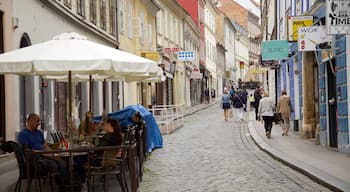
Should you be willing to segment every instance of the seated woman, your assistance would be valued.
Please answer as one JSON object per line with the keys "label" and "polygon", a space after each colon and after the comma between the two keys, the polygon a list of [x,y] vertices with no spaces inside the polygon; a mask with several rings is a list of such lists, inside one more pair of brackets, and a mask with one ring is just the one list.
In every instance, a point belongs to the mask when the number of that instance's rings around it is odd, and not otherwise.
{"label": "seated woman", "polygon": [[118,121],[114,119],[108,118],[106,118],[105,128],[105,132],[106,132],[101,139],[98,146],[111,146],[120,145],[122,142],[122,137],[120,131],[120,125]]}
{"label": "seated woman", "polygon": [[[120,133],[120,125],[118,121],[114,119],[107,118],[105,122],[105,132],[106,132],[100,140],[98,145],[97,146],[97,147],[106,146],[114,146],[121,145],[122,141],[122,137]],[[85,179],[86,175],[84,167],[84,164],[88,162],[88,158],[87,156],[75,159],[75,162],[76,168],[82,182],[83,183],[85,183]],[[95,155],[94,155],[93,159],[90,160],[92,166],[100,166],[101,164],[102,157],[103,153],[103,151],[94,151]]]}

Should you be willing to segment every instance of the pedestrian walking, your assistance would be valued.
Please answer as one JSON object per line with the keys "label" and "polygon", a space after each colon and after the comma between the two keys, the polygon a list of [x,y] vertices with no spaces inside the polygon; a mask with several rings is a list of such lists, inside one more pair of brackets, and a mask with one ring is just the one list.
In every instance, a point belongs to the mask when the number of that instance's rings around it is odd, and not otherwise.
{"label": "pedestrian walking", "polygon": [[234,115],[237,115],[235,119],[240,121],[243,122],[243,111],[244,113],[243,109],[244,103],[242,98],[241,97],[240,91],[238,88],[234,95],[232,99],[233,111]]}
{"label": "pedestrian walking", "polygon": [[224,92],[221,99],[221,105],[224,111],[224,117],[225,121],[228,121],[228,119],[230,111],[231,106],[230,101],[230,95],[229,97],[227,89],[224,89]]}
{"label": "pedestrian walking", "polygon": [[276,111],[281,114],[282,122],[281,126],[283,131],[282,136],[288,136],[289,127],[290,121],[290,116],[293,111],[294,113],[294,111],[291,104],[291,100],[289,96],[287,96],[287,92],[284,90],[282,91],[282,95],[278,100],[277,109]]}
{"label": "pedestrian walking", "polygon": [[240,88],[240,95],[242,99],[244,105],[243,106],[244,112],[248,111],[247,110],[247,107],[248,93],[246,90],[247,89],[242,88],[241,90]]}
{"label": "pedestrian walking", "polygon": [[253,94],[250,94],[249,98],[250,106],[250,110],[253,110],[255,102],[255,100]]}
{"label": "pedestrian walking", "polygon": [[263,98],[261,100],[260,98],[258,113],[258,120],[261,120],[261,118],[263,119],[264,123],[265,130],[267,138],[271,138],[272,125],[273,121],[274,103],[274,101],[272,97],[269,97],[269,94],[266,90],[263,94]]}
{"label": "pedestrian walking", "polygon": [[256,120],[258,120],[258,114],[259,102],[262,97],[262,90],[261,88],[257,88],[254,93],[254,98],[255,102],[254,105],[256,117]]}

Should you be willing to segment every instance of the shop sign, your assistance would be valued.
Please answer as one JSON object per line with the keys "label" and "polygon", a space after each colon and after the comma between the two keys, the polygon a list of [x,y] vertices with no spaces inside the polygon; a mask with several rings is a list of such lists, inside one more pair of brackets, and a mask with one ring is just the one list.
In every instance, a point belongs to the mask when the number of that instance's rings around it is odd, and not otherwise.
{"label": "shop sign", "polygon": [[242,61],[240,61],[240,69],[244,69],[244,62]]}
{"label": "shop sign", "polygon": [[178,52],[178,60],[181,61],[193,61],[195,59],[195,55],[194,51],[182,51]]}
{"label": "shop sign", "polygon": [[179,50],[181,49],[176,47],[174,48],[163,48],[163,52],[168,53],[172,53],[181,51]]}
{"label": "shop sign", "polygon": [[284,40],[273,40],[269,41],[263,41],[262,44],[262,59],[263,61],[268,60],[275,60],[288,58],[289,49],[288,42],[289,41]]}
{"label": "shop sign", "polygon": [[142,57],[155,61],[159,61],[159,53],[157,52],[142,52],[141,55]]}
{"label": "shop sign", "polygon": [[326,0],[326,19],[327,33],[330,34],[350,34],[350,1],[348,0]]}
{"label": "shop sign", "polygon": [[299,28],[298,35],[299,35],[298,40],[298,50],[301,51],[315,51],[319,49],[320,49],[319,45],[324,43],[331,42],[332,40],[332,36],[331,36],[326,33],[326,27],[324,26],[312,26],[308,27],[303,27]]}
{"label": "shop sign", "polygon": [[288,26],[287,31],[288,37],[288,41],[297,41],[298,39],[298,30],[300,27],[311,26],[313,25],[313,16],[288,16]]}

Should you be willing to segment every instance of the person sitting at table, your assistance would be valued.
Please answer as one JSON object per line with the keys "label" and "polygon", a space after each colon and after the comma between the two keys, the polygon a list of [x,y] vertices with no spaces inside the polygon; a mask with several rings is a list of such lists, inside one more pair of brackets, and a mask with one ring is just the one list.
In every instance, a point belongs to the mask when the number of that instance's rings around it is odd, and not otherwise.
{"label": "person sitting at table", "polygon": [[88,136],[89,136],[93,135],[95,131],[94,127],[93,118],[93,114],[94,116],[93,112],[90,111],[86,112],[85,117],[85,118],[81,123],[79,127],[79,133],[81,137]]}
{"label": "person sitting at table", "polygon": [[[99,142],[98,147],[103,146],[114,146],[121,145],[122,143],[122,138],[120,130],[120,125],[118,121],[114,119],[108,118],[106,118],[105,123],[106,121],[105,128],[105,133]],[[97,152],[98,153],[102,154],[103,153]]]}
{"label": "person sitting at table", "polygon": [[[100,140],[98,145],[97,146],[97,147],[106,146],[114,146],[121,145],[122,141],[122,137],[120,131],[120,125],[118,121],[114,119],[106,118],[105,123],[105,132],[106,132]],[[84,184],[83,187],[84,189],[86,173],[84,168],[86,163],[88,162],[88,160],[87,156],[82,156],[75,159],[75,166],[76,168],[82,183]],[[102,159],[103,151],[96,151],[93,153],[95,153],[94,157],[90,160],[92,166],[100,166],[101,164]]]}
{"label": "person sitting at table", "polygon": [[[26,128],[22,130],[19,134],[18,138],[18,142],[28,148],[35,152],[36,151],[40,152],[43,151],[49,151],[51,150],[44,138],[42,131],[38,130],[39,125],[41,125],[41,121],[39,115],[33,113],[28,116],[27,121]],[[41,162],[45,167],[48,172],[58,172],[59,174],[55,177],[56,182],[59,187],[59,191],[64,191],[64,181],[66,177],[67,173],[66,171],[67,167],[66,163],[64,160],[50,156],[51,154],[45,155],[40,155],[38,162]],[[34,163],[33,161],[29,163]]]}

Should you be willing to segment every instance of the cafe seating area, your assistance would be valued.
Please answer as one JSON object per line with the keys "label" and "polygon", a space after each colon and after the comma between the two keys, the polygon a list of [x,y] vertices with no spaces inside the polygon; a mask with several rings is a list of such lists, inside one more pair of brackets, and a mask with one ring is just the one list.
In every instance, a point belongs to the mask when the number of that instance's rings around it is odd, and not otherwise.
{"label": "cafe seating area", "polygon": [[[113,180],[119,183],[123,192],[132,192],[136,191],[141,180],[143,169],[143,163],[146,157],[145,142],[145,133],[146,125],[137,130],[133,127],[126,129],[123,134],[124,135],[123,144],[116,146],[111,146],[95,147],[93,142],[87,145],[85,140],[75,145],[71,144],[68,148],[63,144],[50,151],[41,152],[33,151],[22,145],[14,141],[7,141],[2,147],[8,152],[14,152],[17,160],[19,172],[19,177],[16,186],[16,191],[57,191],[57,186],[55,183],[55,177],[59,173],[46,171],[41,161],[38,161],[39,157],[43,156],[54,159],[57,158],[64,160],[67,166],[67,176],[65,182],[65,191],[81,191],[81,184],[76,170],[74,164],[75,157],[80,156],[84,156],[88,157],[84,167],[86,172],[87,186],[87,191],[94,191],[95,184],[103,183],[103,191],[108,191],[108,183],[106,178],[110,176],[109,181]],[[97,159],[94,156],[96,151],[103,151],[103,155],[101,161],[101,165],[96,166],[93,162]],[[59,142],[71,142],[68,136],[61,138]],[[89,143],[94,141],[86,137]]]}

